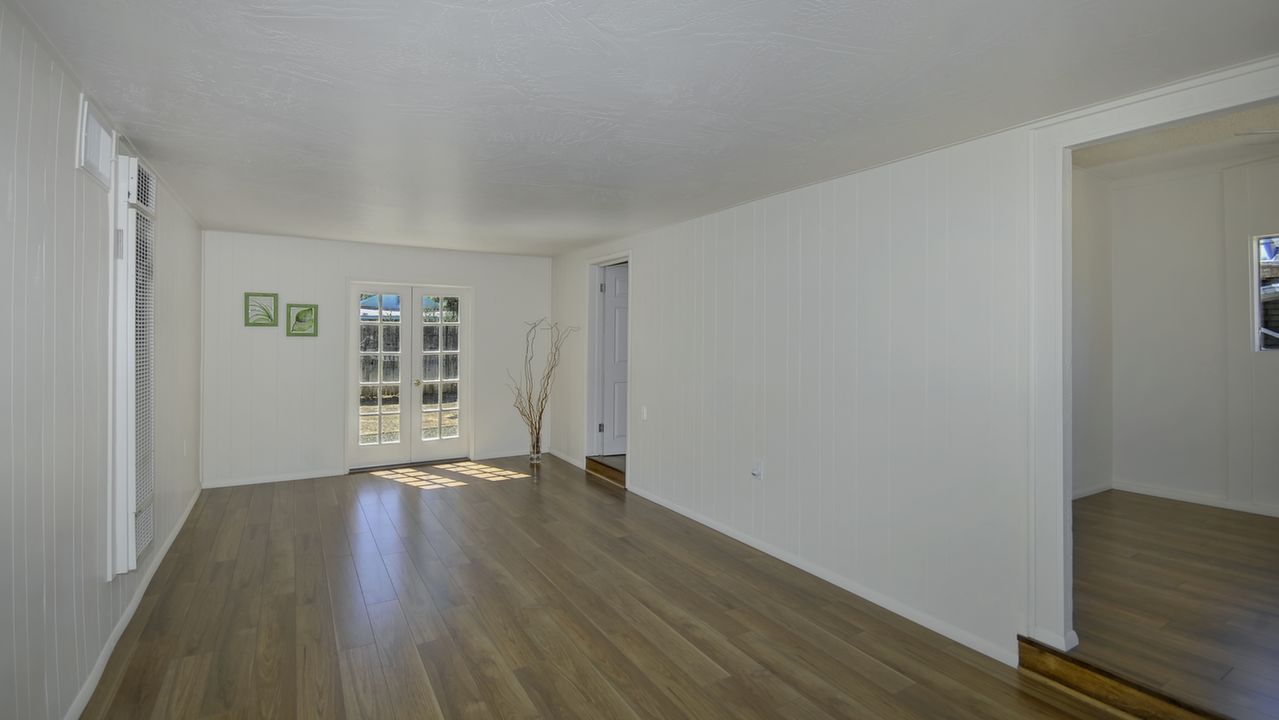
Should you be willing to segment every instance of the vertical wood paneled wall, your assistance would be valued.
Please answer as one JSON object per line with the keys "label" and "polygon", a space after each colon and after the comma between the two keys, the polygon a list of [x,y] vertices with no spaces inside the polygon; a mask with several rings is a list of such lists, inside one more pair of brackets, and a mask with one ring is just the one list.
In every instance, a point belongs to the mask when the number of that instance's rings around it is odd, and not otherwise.
{"label": "vertical wood paneled wall", "polygon": [[[74,165],[80,89],[20,13],[0,1],[0,282],[5,309],[0,319],[0,718],[61,718],[71,709],[140,589],[140,582],[159,554],[152,551],[137,572],[106,582],[107,396],[109,231],[107,191]],[[161,502],[156,515],[158,545],[168,537],[198,488],[193,465],[161,455],[158,481]],[[193,224],[178,204],[162,199],[171,237],[160,236],[156,271],[178,270],[197,256],[172,254],[165,243],[198,243]],[[161,376],[159,417],[195,422],[180,406],[199,402],[194,387],[176,387],[198,372],[188,363]],[[195,453],[194,438],[180,437],[184,430],[170,426],[160,437],[167,442],[189,441],[188,459]],[[195,330],[169,334],[172,347],[198,341],[198,314]],[[158,302],[163,317],[156,337],[164,343],[165,296],[162,280]],[[198,288],[171,286],[173,294],[198,296]]]}
{"label": "vertical wood paneled wall", "polygon": [[[554,265],[556,320],[586,326],[590,259],[623,249],[631,249],[632,387],[628,484],[632,489],[847,587],[992,656],[1012,662],[1016,633],[1023,628],[1027,593],[1025,568],[1028,441],[1028,133],[1019,129],[730,209],[619,242],[603,244],[558,257]],[[583,462],[586,422],[586,336],[578,336],[567,351],[552,411],[552,447],[569,460]],[[757,459],[765,465],[763,480],[749,474]]]}

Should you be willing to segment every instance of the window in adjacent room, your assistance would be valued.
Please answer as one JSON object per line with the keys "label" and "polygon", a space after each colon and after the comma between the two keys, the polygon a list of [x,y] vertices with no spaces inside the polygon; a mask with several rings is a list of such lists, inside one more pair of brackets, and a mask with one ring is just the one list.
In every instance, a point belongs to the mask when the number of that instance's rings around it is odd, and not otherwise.
{"label": "window in adjacent room", "polygon": [[1279,234],[1255,237],[1253,250],[1254,266],[1253,281],[1257,292],[1254,312],[1257,350],[1272,350],[1279,349]]}

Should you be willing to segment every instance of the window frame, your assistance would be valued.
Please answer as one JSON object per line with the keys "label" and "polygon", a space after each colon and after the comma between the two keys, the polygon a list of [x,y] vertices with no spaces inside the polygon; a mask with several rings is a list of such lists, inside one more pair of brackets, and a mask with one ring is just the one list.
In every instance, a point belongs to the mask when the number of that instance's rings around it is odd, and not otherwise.
{"label": "window frame", "polygon": [[1261,244],[1267,240],[1272,240],[1279,246],[1279,233],[1266,233],[1253,236],[1249,239],[1250,277],[1252,336],[1253,348],[1255,352],[1271,352],[1279,350],[1279,345],[1272,347],[1266,347],[1263,338],[1268,335],[1279,341],[1279,332],[1264,327],[1264,302],[1261,290],[1262,271]]}

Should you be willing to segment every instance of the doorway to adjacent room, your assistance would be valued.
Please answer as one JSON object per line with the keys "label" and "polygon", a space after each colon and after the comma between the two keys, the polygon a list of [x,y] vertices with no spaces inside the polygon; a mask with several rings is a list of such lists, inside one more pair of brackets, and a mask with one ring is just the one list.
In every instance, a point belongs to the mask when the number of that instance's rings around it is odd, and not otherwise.
{"label": "doorway to adjacent room", "polygon": [[629,405],[629,306],[630,270],[629,260],[624,259],[591,267],[592,301],[589,341],[591,361],[590,406],[592,417],[593,441],[588,443],[587,470],[594,475],[625,487]]}

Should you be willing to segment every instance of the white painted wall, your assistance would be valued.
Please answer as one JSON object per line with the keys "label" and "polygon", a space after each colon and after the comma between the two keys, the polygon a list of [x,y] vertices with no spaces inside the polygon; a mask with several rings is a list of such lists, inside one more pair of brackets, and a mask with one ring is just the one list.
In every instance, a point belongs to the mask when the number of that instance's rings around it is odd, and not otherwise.
{"label": "white painted wall", "polygon": [[[201,229],[166,185],[160,184],[157,196],[157,240],[155,249],[156,347],[155,369],[156,409],[156,514],[172,527],[173,519],[183,516],[199,491],[201,294]],[[165,528],[157,528],[156,537],[162,539],[168,537]]]}
{"label": "white painted wall", "polygon": [[[350,280],[468,286],[474,289],[472,317],[475,457],[480,458],[527,453],[527,433],[510,403],[506,371],[521,366],[525,323],[550,314],[550,260],[545,258],[432,250],[373,244],[207,231],[203,247],[203,322],[202,482],[207,487],[344,473],[347,386],[347,303]],[[287,337],[280,328],[244,328],[242,296],[245,291],[278,292],[281,312],[287,303],[319,303],[320,330],[317,338]]]}
{"label": "white painted wall", "polygon": [[1279,445],[1275,441],[1275,429],[1279,427],[1279,352],[1253,352],[1253,329],[1250,315],[1253,295],[1235,289],[1250,286],[1248,247],[1249,239],[1258,235],[1279,233],[1279,159],[1229,169],[1224,173],[1225,256],[1227,292],[1227,420],[1228,424],[1226,505],[1279,516]]}
{"label": "white painted wall", "polygon": [[[77,716],[166,545],[191,505],[198,487],[194,467],[196,406],[194,349],[200,316],[188,313],[198,302],[198,230],[180,205],[162,187],[156,264],[158,321],[157,404],[161,448],[157,476],[156,543],[134,572],[106,583],[107,395],[109,234],[107,192],[74,166],[79,86],[19,14],[0,1],[0,254],[6,311],[0,317],[0,479],[0,533],[5,549],[0,555],[0,718]],[[172,449],[188,447],[185,459]]]}
{"label": "white painted wall", "polygon": [[1110,488],[1113,476],[1112,372],[1111,251],[1109,205],[1109,180],[1075,168],[1073,175],[1072,202],[1072,341],[1073,353],[1071,369],[1073,406],[1072,425],[1072,456],[1073,496],[1080,497]]}
{"label": "white painted wall", "polygon": [[1224,260],[1221,172],[1205,172],[1165,175],[1116,182],[1111,190],[1114,346],[1114,484],[1124,489],[1163,488],[1165,492],[1223,495],[1225,489],[1226,395],[1226,357]]}
{"label": "white painted wall", "polygon": [[1279,457],[1270,438],[1279,421],[1279,355],[1253,351],[1249,243],[1252,236],[1279,228],[1274,198],[1279,196],[1279,160],[1228,168],[1206,166],[1112,181],[1109,191],[1113,246],[1114,488],[1270,514],[1279,514]]}
{"label": "white painted wall", "polygon": [[[631,490],[751,543],[1006,662],[1013,662],[1015,636],[1026,624],[1028,263],[1028,132],[1018,129],[555,258],[554,319],[586,327],[591,258],[631,248],[631,403],[628,484]],[[563,458],[584,462],[587,337],[575,336],[567,348],[554,400],[551,445]],[[751,479],[750,468],[757,458],[765,464],[763,480]]]}

